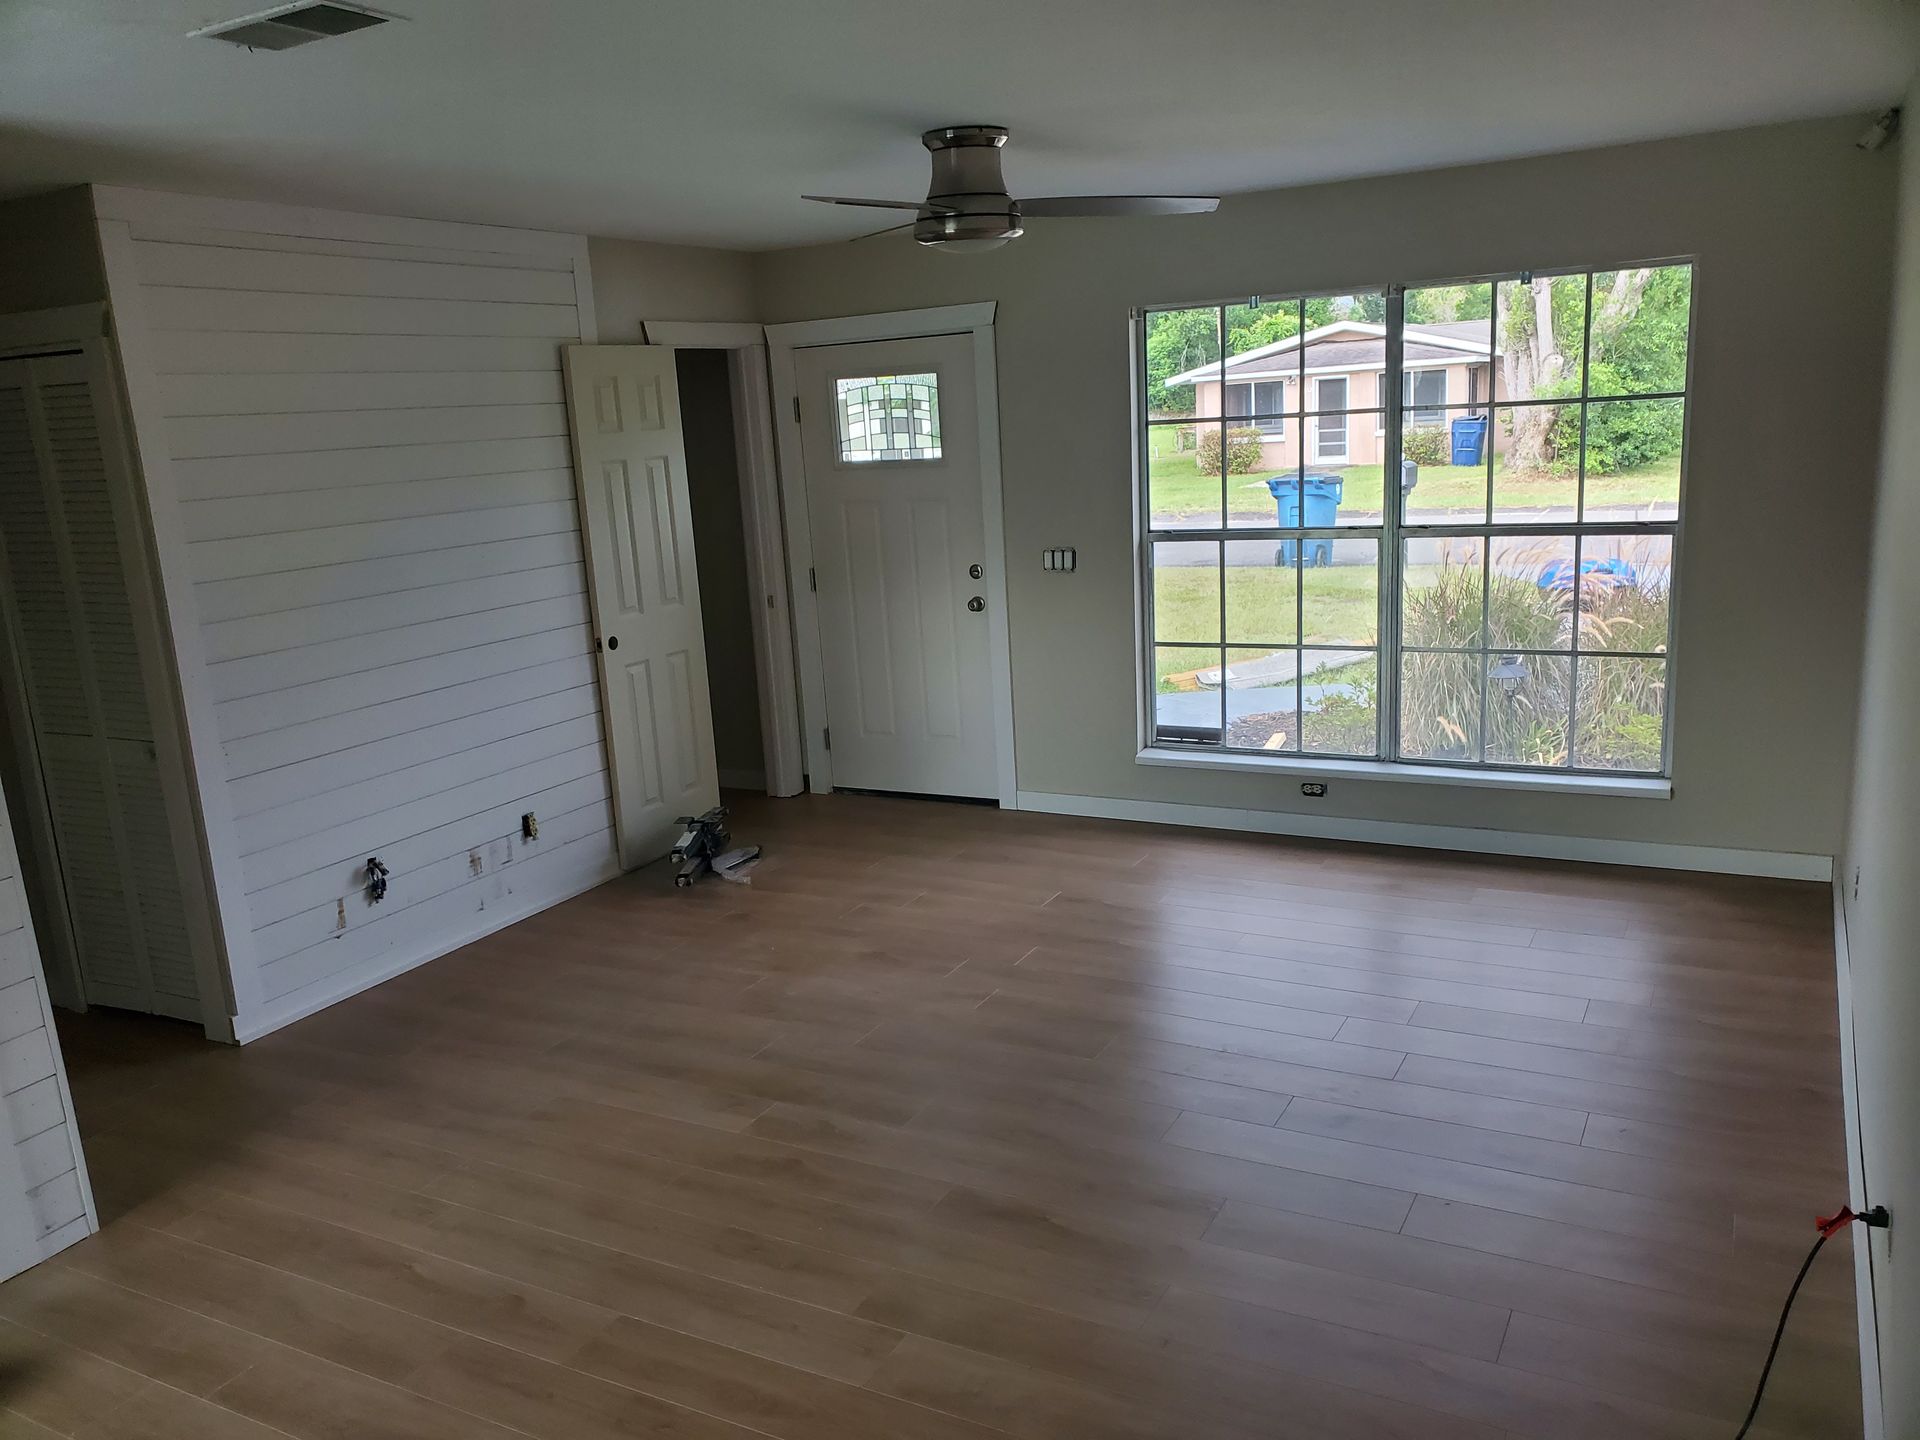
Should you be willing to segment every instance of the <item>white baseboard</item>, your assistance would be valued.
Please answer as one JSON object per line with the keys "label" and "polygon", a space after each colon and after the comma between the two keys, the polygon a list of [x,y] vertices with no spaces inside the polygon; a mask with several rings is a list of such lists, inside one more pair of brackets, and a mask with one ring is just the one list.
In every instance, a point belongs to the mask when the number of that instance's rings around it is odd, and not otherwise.
{"label": "white baseboard", "polygon": [[610,858],[607,863],[569,881],[552,891],[531,895],[523,903],[503,909],[480,911],[480,921],[444,938],[437,937],[427,948],[296,991],[253,1012],[234,1017],[234,1043],[245,1044],[385,982],[539,912],[619,877],[618,860]]}
{"label": "white baseboard", "polygon": [[722,788],[765,792],[767,788],[765,773],[759,769],[721,767],[717,772],[718,783]]}
{"label": "white baseboard", "polygon": [[[1848,1176],[1849,1204],[1858,1211],[1869,1205],[1860,1122],[1858,1082],[1854,1054],[1854,1014],[1844,872],[1835,876],[1833,891],[1838,1012]],[[1853,1232],[1856,1307],[1865,1440],[1884,1440],[1885,1426],[1881,1395],[1881,1369],[1877,1330],[1877,1308],[1872,1261],[1872,1231],[1858,1225]]]}
{"label": "white baseboard", "polygon": [[1017,808],[1059,814],[1399,846],[1679,870],[1817,881],[1830,881],[1834,870],[1831,856],[1731,849],[1308,815],[1284,812],[1020,791]]}

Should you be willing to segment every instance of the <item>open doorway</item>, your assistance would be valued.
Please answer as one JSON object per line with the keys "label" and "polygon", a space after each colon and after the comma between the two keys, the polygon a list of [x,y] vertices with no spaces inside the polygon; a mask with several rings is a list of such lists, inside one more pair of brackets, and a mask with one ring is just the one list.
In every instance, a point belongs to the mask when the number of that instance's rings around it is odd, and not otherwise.
{"label": "open doorway", "polygon": [[767,787],[759,687],[756,675],[753,608],[736,443],[736,420],[727,355],[724,350],[687,348],[675,350],[697,570],[702,579],[702,622],[707,655],[717,773],[722,788],[765,793]]}

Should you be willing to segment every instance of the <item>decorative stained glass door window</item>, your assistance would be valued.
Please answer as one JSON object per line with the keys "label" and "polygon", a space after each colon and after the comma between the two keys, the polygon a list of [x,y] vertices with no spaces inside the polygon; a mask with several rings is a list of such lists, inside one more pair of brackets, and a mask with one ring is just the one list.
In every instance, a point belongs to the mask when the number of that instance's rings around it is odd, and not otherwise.
{"label": "decorative stained glass door window", "polygon": [[937,374],[848,377],[836,380],[836,407],[840,461],[847,463],[936,460],[942,456]]}

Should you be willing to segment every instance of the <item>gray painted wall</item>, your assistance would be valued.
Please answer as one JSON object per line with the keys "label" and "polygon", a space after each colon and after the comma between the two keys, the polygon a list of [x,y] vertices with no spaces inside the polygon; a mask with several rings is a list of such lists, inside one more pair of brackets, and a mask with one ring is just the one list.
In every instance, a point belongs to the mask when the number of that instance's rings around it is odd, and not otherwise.
{"label": "gray painted wall", "polygon": [[[1920,542],[1920,135],[1903,141],[1898,288],[1871,588],[1857,778],[1847,868],[1858,880],[1847,897],[1847,923],[1866,1200],[1889,1206],[1899,1226],[1920,1224],[1920,915],[1920,755],[1920,571],[1913,559]],[[1871,1238],[1887,1437],[1901,1440],[1920,1435],[1920,1261],[1907,1253],[1917,1242],[1878,1230]],[[1920,86],[1908,98],[1907,115],[1920,114]]]}
{"label": "gray painted wall", "polygon": [[[1869,516],[1879,441],[1895,184],[1895,158],[1855,151],[1858,118],[1841,118],[1521,161],[1231,197],[1216,216],[1193,219],[1040,222],[1008,249],[970,257],[932,254],[897,236],[769,253],[754,259],[761,317],[769,322],[996,299],[1019,784],[1023,790],[1278,810],[1314,805],[1314,814],[1759,850],[1833,854],[1842,839],[1858,686]],[[1441,785],[1338,781],[1326,801],[1302,802],[1294,781],[1136,766],[1127,314],[1133,306],[1687,255],[1698,257],[1696,376],[1676,676],[1675,796],[1671,801],[1462,790]],[[1077,544],[1080,570],[1069,578],[1042,573],[1040,549]]]}
{"label": "gray painted wall", "polygon": [[643,321],[748,321],[756,319],[750,258],[746,253],[596,237],[588,241],[599,342],[609,344],[641,344]]}

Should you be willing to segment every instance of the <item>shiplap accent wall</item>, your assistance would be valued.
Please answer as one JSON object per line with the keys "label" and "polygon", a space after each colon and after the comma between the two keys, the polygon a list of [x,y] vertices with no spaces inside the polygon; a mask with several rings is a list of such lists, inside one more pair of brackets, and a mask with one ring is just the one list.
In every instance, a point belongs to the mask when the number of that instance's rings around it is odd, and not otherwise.
{"label": "shiplap accent wall", "polygon": [[[113,303],[151,495],[173,515],[155,524],[176,614],[190,607],[196,643],[183,647],[182,672],[216,864],[238,860],[243,901],[227,883],[221,901],[245,1040],[617,873],[610,795],[560,371],[560,346],[593,337],[584,240],[566,236],[96,190]],[[376,853],[393,871],[385,903],[366,899],[364,861]],[[538,840],[519,836],[525,811],[539,815]]]}
{"label": "shiplap accent wall", "polygon": [[0,1280],[87,1236],[97,1228],[68,1091],[10,825],[0,801]]}

